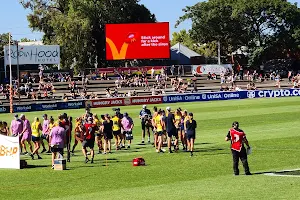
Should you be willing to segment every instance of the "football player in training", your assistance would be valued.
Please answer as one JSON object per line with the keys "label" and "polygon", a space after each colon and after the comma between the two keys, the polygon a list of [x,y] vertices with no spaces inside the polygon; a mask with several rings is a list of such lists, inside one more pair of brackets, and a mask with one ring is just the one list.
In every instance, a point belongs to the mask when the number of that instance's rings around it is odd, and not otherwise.
{"label": "football player in training", "polygon": [[234,123],[233,121],[232,127],[229,131],[225,139],[225,141],[231,141],[231,150],[233,158],[233,167],[234,175],[239,175],[239,170],[238,166],[239,162],[240,159],[244,167],[245,175],[251,175],[250,170],[248,165],[247,156],[247,152],[244,146],[244,144],[246,144],[248,151],[250,148],[249,143],[243,130],[239,129],[239,124],[236,120]]}
{"label": "football player in training", "polygon": [[159,152],[164,152],[162,148],[163,140],[163,133],[164,127],[165,125],[163,120],[162,119],[162,115],[161,117],[162,112],[163,111],[159,110],[157,115],[154,119],[154,124],[158,137],[158,144],[156,150],[156,152],[161,153]]}
{"label": "football player in training", "polygon": [[178,132],[175,125],[175,118],[173,113],[171,113],[171,108],[169,107],[166,108],[167,112],[167,115],[165,123],[166,123],[166,129],[168,137],[168,143],[169,153],[173,153],[171,149],[171,144],[173,135],[175,137],[174,148],[175,151],[177,151],[178,147]]}
{"label": "football player in training", "polygon": [[84,127],[83,128],[82,118],[80,117],[78,118],[76,118],[76,120],[74,132],[74,137],[75,139],[73,147],[71,152],[72,152],[73,155],[74,153],[74,151],[79,141],[82,142],[83,137],[83,133]]}
{"label": "football player in training", "polygon": [[95,141],[98,147],[98,154],[101,154],[102,147],[103,143],[102,145],[102,139],[103,135],[101,131],[100,132],[100,127],[101,127],[104,116],[100,116],[103,118],[99,119],[97,114],[96,114],[94,115],[93,116],[94,124],[98,127],[95,133]]}
{"label": "football player in training", "polygon": [[148,143],[150,143],[150,128],[152,127],[151,125],[151,121],[152,115],[151,117],[151,112],[147,107],[146,105],[143,105],[141,112],[140,110],[139,118],[141,119],[142,135],[142,142],[144,145],[146,131],[147,131],[148,137]]}
{"label": "football player in training", "polygon": [[94,163],[94,150],[95,136],[95,132],[97,128],[95,124],[93,122],[93,118],[91,117],[89,117],[87,121],[88,122],[84,124],[84,133],[82,145],[82,150],[83,154],[85,157],[85,163],[89,162],[89,160],[87,156],[87,147],[91,148],[90,149],[91,161],[91,163]]}
{"label": "football player in training", "polygon": [[113,133],[115,140],[115,144],[116,150],[120,150],[119,145],[121,146],[121,138],[122,140],[121,131],[121,119],[119,117],[119,112],[117,111],[112,119],[111,119],[113,123]]}
{"label": "football player in training", "polygon": [[188,149],[190,150],[190,155],[193,156],[194,147],[194,143],[196,136],[196,132],[197,124],[195,120],[193,118],[193,113],[189,113],[188,117],[188,121],[187,119],[185,123],[186,131],[186,137]]}
{"label": "football player in training", "polygon": [[131,142],[133,138],[132,130],[133,130],[134,125],[133,121],[131,117],[129,117],[128,113],[124,113],[123,117],[121,121],[123,133],[123,146],[125,146],[125,140],[129,141],[128,142],[128,144],[127,148],[129,149],[131,144]]}

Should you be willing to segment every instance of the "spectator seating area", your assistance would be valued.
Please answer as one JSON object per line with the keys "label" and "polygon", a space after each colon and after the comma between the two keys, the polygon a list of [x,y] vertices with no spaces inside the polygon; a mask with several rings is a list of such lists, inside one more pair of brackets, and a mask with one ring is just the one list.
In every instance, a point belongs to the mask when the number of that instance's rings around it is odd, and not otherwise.
{"label": "spectator seating area", "polygon": [[[111,78],[108,80],[92,80],[90,77],[86,84],[81,79],[81,77],[75,77],[71,80],[75,81],[76,88],[74,88],[76,94],[76,99],[89,99],[106,98],[110,96],[107,95],[108,91],[115,93],[119,96],[129,96],[128,93],[130,90],[130,96],[138,95],[139,96],[147,96],[165,94],[169,94],[197,92],[199,93],[206,92],[211,92],[223,90],[228,90],[234,91],[234,88],[231,88],[231,83],[224,84],[221,87],[220,79],[212,80],[208,80],[207,76],[197,77],[190,75],[186,75],[181,77],[183,84],[186,85],[186,89],[183,91],[174,91],[171,85],[171,80],[175,78],[170,76],[166,82],[167,87],[160,90],[152,87],[157,81],[153,78],[148,79],[149,84],[149,88],[141,87],[126,87],[116,88],[116,78]],[[39,92],[38,98],[35,99],[36,102],[63,101],[62,100],[66,101],[74,99],[75,97],[71,95],[70,82],[53,82],[53,89],[49,93],[45,99],[43,91]],[[260,90],[267,89],[276,89],[275,82],[268,80],[270,81],[258,82],[255,83],[255,87]],[[14,98],[14,104],[21,104],[32,103],[33,99],[21,94],[20,101],[16,95]],[[239,89],[243,90],[247,90],[247,84],[249,90],[249,82],[246,80],[236,80],[236,85]],[[9,104],[9,99],[6,98],[5,95],[1,94],[0,99],[1,103],[5,105]],[[292,84],[287,81],[282,81],[281,88],[291,88]],[[32,88],[37,92],[41,84],[37,83],[33,83]],[[195,82],[197,89],[195,90],[193,83]],[[117,96],[113,96],[114,99]]]}

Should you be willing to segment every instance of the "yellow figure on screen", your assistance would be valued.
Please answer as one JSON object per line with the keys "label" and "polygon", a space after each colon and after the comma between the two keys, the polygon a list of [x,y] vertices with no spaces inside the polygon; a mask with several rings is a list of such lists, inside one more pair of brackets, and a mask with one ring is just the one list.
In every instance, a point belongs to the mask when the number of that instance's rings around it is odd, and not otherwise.
{"label": "yellow figure on screen", "polygon": [[137,41],[136,36],[137,38],[137,34],[135,33],[129,33],[121,48],[120,53],[118,50],[116,46],[112,40],[110,38],[106,37],[106,42],[109,46],[111,50],[112,54],[113,60],[119,60],[126,59],[127,50],[129,45],[129,44],[133,43]]}

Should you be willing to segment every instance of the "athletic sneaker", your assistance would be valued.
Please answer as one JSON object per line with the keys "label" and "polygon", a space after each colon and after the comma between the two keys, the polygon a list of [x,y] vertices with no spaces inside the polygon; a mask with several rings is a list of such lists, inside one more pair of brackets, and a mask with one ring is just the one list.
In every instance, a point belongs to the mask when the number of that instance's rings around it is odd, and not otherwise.
{"label": "athletic sneaker", "polygon": [[90,155],[90,152],[87,152],[87,155]]}
{"label": "athletic sneaker", "polygon": [[44,149],[40,152],[43,153],[47,151],[48,150]]}
{"label": "athletic sneaker", "polygon": [[69,159],[68,157],[67,162],[70,162],[70,158]]}
{"label": "athletic sneaker", "polygon": [[190,152],[190,156],[192,157],[193,156],[193,152]]}
{"label": "athletic sneaker", "polygon": [[102,154],[104,155],[108,153],[104,152]]}
{"label": "athletic sneaker", "polygon": [[253,174],[249,172],[244,175],[251,175]]}
{"label": "athletic sneaker", "polygon": [[51,169],[54,169],[54,165],[52,165]]}
{"label": "athletic sneaker", "polygon": [[38,159],[42,159],[43,158],[38,155]]}
{"label": "athletic sneaker", "polygon": [[32,159],[33,161],[34,159],[34,155],[32,154],[30,154],[30,156]]}
{"label": "athletic sneaker", "polygon": [[47,153],[52,153],[50,150],[45,153],[49,154]]}
{"label": "athletic sneaker", "polygon": [[101,154],[102,153],[100,149],[98,152],[98,154]]}
{"label": "athletic sneaker", "polygon": [[166,152],[166,150],[165,149],[161,149],[162,152]]}
{"label": "athletic sneaker", "polygon": [[25,156],[29,155],[28,152],[24,152],[23,156],[24,155],[27,155]]}
{"label": "athletic sneaker", "polygon": [[146,142],[143,141],[140,143],[144,144]]}
{"label": "athletic sneaker", "polygon": [[126,147],[129,149],[130,149],[130,146]]}
{"label": "athletic sneaker", "polygon": [[86,156],[85,161],[86,164],[87,162],[88,164],[89,160]]}
{"label": "athletic sneaker", "polygon": [[169,153],[173,153],[174,152],[170,149],[169,148]]}
{"label": "athletic sneaker", "polygon": [[91,162],[92,163],[94,163],[94,159],[92,157]]}

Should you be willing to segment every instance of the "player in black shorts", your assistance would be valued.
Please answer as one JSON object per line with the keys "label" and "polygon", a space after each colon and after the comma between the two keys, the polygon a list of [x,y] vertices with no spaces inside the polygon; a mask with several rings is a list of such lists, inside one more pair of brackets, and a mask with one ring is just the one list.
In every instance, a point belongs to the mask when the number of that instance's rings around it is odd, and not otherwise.
{"label": "player in black shorts", "polygon": [[173,153],[171,149],[171,144],[173,135],[175,137],[174,148],[175,151],[179,150],[178,149],[178,134],[177,130],[175,126],[175,120],[174,115],[175,114],[171,113],[171,109],[172,108],[168,107],[165,109],[167,110],[166,127],[168,138],[168,143],[169,153]]}
{"label": "player in black shorts", "polygon": [[193,156],[194,145],[194,141],[196,137],[196,132],[197,124],[195,120],[193,118],[193,113],[189,113],[189,116],[187,121],[186,122],[186,136],[187,140],[188,148],[190,151],[190,155]]}
{"label": "player in black shorts", "polygon": [[147,107],[146,105],[143,105],[143,109],[140,111],[139,118],[141,119],[142,135],[142,143],[144,143],[146,131],[147,131],[148,137],[148,143],[150,143],[150,128],[152,128],[151,124],[151,120],[152,116],[151,117],[151,112]]}
{"label": "player in black shorts", "polygon": [[107,148],[108,150],[108,152],[111,153],[111,139],[113,139],[113,121],[111,120],[109,115],[107,113],[104,117],[105,119],[102,124],[101,128],[104,136],[104,149],[103,154],[106,154],[107,152]]}

